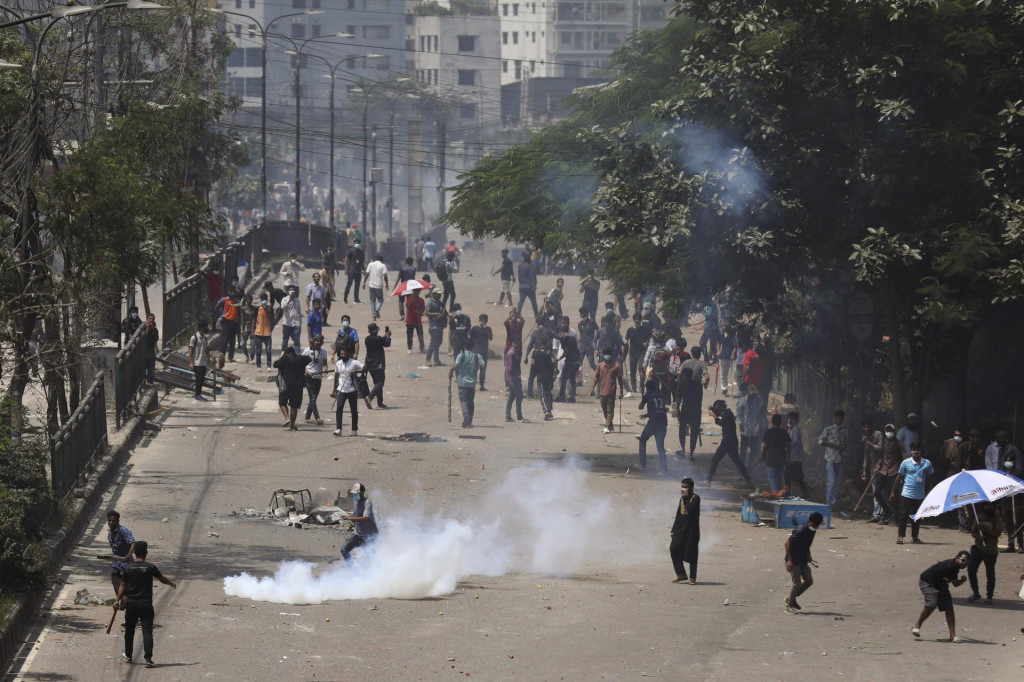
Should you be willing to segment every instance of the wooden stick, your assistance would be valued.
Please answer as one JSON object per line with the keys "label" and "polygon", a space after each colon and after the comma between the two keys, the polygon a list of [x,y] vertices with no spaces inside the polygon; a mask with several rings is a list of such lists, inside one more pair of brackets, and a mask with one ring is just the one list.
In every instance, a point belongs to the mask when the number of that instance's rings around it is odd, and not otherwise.
{"label": "wooden stick", "polygon": [[106,627],[106,634],[110,634],[113,624],[119,609],[116,606],[116,601],[115,603],[115,607],[107,626]]}
{"label": "wooden stick", "polygon": [[868,483],[864,491],[853,508],[854,513],[858,510],[861,503],[872,485],[873,471],[872,477],[868,479]]}

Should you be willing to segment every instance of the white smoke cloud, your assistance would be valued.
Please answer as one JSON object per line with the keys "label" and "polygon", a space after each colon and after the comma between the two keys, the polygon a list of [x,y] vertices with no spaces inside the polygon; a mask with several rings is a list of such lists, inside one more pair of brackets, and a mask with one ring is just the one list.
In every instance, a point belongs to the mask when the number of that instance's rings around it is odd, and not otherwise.
{"label": "white smoke cloud", "polygon": [[558,466],[542,465],[511,470],[501,484],[471,509],[465,510],[466,521],[412,510],[385,514],[378,542],[347,564],[339,561],[318,574],[316,565],[305,561],[283,561],[275,575],[259,578],[246,573],[224,579],[225,594],[278,603],[307,604],[336,600],[383,598],[413,599],[451,593],[461,579],[473,575],[498,576],[517,571],[557,576],[575,572],[587,562],[626,555],[634,562],[649,561],[648,551],[621,552],[625,544],[652,549],[656,543],[636,537],[643,534],[643,524],[628,520],[629,514],[612,514],[612,501],[586,489],[587,468],[581,458],[569,458]]}

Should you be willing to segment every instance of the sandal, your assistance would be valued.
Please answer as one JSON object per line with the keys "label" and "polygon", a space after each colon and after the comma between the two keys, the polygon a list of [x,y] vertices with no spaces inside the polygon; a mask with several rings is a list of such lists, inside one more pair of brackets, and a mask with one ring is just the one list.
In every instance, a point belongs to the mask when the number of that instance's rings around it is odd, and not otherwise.
{"label": "sandal", "polygon": [[901,537],[899,537],[896,542],[901,545],[904,544],[904,539]]}
{"label": "sandal", "polygon": [[957,636],[955,636],[950,639],[951,644],[952,643],[958,643],[956,644],[962,643],[963,640]]}

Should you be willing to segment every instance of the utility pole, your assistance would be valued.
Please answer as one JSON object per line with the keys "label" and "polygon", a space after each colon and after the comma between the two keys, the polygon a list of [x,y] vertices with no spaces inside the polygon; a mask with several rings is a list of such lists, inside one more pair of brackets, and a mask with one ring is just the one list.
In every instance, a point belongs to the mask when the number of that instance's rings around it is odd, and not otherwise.
{"label": "utility pole", "polygon": [[393,226],[394,204],[393,190],[394,170],[394,130],[395,126],[394,115],[394,102],[392,102],[389,119],[389,156],[388,199],[387,204],[388,208],[387,221],[388,228],[387,233],[389,239],[393,237]]}
{"label": "utility pole", "polygon": [[439,195],[439,217],[444,215],[446,211],[445,192],[446,164],[446,122],[443,110],[439,121],[435,122],[438,127],[439,165],[439,183],[438,187]]}
{"label": "utility pole", "polygon": [[375,124],[372,129],[371,139],[372,151],[371,166],[370,171],[371,175],[370,179],[371,197],[371,219],[372,223],[371,232],[372,253],[368,253],[368,255],[376,255],[377,251],[377,207],[376,194],[377,174],[379,171],[376,166],[376,151],[377,129]]}
{"label": "utility pole", "polygon": [[295,86],[294,84],[296,105],[295,112],[295,181],[294,222],[301,223],[301,107],[300,91],[301,85],[301,71],[302,57],[301,50],[296,50]]}

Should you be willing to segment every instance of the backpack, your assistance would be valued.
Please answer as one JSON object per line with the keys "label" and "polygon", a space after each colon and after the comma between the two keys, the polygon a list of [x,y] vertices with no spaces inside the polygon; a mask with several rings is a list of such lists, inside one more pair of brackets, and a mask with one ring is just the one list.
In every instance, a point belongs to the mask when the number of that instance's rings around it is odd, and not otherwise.
{"label": "backpack", "polygon": [[336,339],[334,346],[336,355],[340,354],[340,350],[347,350],[351,356],[355,348],[355,343],[352,337],[351,330],[340,330]]}
{"label": "backpack", "polygon": [[434,265],[434,272],[441,282],[447,281],[448,277],[448,269],[446,265],[447,261],[441,260]]}
{"label": "backpack", "polygon": [[666,377],[670,372],[672,357],[672,352],[666,348],[662,347],[654,351],[651,363],[651,373],[656,376]]}

